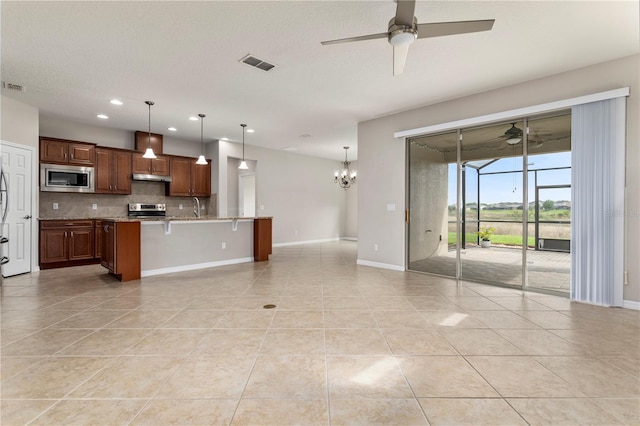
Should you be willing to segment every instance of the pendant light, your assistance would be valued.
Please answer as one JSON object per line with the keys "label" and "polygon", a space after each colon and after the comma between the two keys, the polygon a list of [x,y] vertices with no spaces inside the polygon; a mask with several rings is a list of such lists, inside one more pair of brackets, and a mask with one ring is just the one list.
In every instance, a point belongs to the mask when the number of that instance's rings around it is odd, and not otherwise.
{"label": "pendant light", "polygon": [[206,165],[208,164],[204,156],[203,134],[203,120],[206,116],[203,114],[197,114],[200,118],[201,124],[201,153],[196,162],[196,164],[201,165]]}
{"label": "pendant light", "polygon": [[148,146],[143,156],[143,158],[151,159],[155,159],[157,158],[152,149],[151,144],[151,107],[155,103],[151,101],[146,101],[144,102],[148,105],[149,113],[149,125],[148,142]]}
{"label": "pendant light", "polygon": [[245,134],[245,129],[247,125],[245,124],[240,124],[243,129],[242,150],[243,148],[242,160],[238,168],[239,169],[243,170],[247,170],[249,169],[244,157]]}

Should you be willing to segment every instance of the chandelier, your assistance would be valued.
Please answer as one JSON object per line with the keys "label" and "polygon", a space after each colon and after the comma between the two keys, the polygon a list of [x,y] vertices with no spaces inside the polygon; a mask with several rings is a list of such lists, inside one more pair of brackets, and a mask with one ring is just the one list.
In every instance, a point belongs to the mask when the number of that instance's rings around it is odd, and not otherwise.
{"label": "chandelier", "polygon": [[339,184],[339,186],[347,190],[351,185],[356,183],[357,175],[356,171],[350,171],[349,167],[350,163],[347,159],[347,151],[350,147],[343,147],[345,150],[345,161],[342,163],[343,167],[341,171],[336,171],[334,175],[334,182]]}

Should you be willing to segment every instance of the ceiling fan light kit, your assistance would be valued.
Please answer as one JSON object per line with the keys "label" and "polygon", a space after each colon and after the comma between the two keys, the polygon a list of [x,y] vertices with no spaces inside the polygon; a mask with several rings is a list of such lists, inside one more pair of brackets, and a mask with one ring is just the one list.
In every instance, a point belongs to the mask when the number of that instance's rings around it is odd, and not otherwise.
{"label": "ceiling fan light kit", "polygon": [[416,39],[436,37],[491,30],[495,21],[494,19],[485,20],[459,21],[418,24],[417,19],[414,15],[416,0],[397,0],[396,14],[389,22],[387,33],[380,33],[321,42],[322,45],[327,45],[384,38],[386,37],[394,49],[393,56],[393,75],[400,75],[403,71],[409,47]]}

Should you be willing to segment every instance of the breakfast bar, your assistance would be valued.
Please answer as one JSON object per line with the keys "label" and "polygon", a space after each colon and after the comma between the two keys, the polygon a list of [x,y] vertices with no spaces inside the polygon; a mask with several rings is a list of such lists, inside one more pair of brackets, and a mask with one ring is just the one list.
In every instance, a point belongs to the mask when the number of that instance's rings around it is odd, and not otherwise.
{"label": "breakfast bar", "polygon": [[155,220],[141,221],[141,261],[142,277],[239,263],[252,262],[254,258],[254,218],[208,218],[204,217],[197,219]]}

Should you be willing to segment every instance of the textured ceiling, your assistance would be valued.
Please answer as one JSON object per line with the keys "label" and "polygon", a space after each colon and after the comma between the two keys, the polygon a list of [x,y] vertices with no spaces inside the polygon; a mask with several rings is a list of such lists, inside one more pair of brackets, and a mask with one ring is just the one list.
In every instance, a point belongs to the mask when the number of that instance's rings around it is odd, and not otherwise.
{"label": "textured ceiling", "polygon": [[[354,2],[346,1],[75,2],[1,2],[2,80],[27,86],[24,94],[3,90],[2,94],[40,108],[42,114],[84,123],[130,130],[147,129],[147,99],[157,102],[152,111],[152,131],[168,135],[167,126],[179,128],[171,137],[199,142],[201,125],[186,118],[204,112],[205,140],[220,139],[241,140],[240,123],[247,123],[256,133],[247,135],[247,144],[277,149],[291,146],[302,154],[342,160],[344,146],[350,146],[349,159],[357,158],[357,122],[638,53],[639,49],[638,1],[442,2],[418,1],[415,13],[419,23],[496,18],[491,32],[418,40],[411,46],[404,74],[392,77],[392,49],[385,39],[321,47],[320,41],[385,31],[397,5],[391,0]],[[278,66],[266,73],[238,62],[249,53]],[[117,107],[108,103],[111,98],[121,99],[125,104]],[[97,120],[97,113],[108,114],[110,120]]]}

